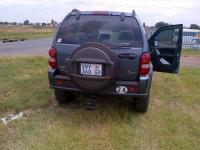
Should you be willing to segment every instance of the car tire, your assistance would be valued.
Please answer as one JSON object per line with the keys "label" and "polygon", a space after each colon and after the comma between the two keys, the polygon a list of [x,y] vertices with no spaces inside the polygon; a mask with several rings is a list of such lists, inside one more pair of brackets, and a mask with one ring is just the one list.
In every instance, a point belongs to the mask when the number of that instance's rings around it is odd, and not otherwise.
{"label": "car tire", "polygon": [[65,104],[73,101],[75,97],[75,96],[73,92],[68,92],[58,89],[53,90],[55,91],[55,97],[59,104]]}
{"label": "car tire", "polygon": [[144,97],[137,98],[134,100],[134,104],[133,107],[134,111],[141,113],[145,113],[148,109],[149,101],[149,91],[148,94]]}

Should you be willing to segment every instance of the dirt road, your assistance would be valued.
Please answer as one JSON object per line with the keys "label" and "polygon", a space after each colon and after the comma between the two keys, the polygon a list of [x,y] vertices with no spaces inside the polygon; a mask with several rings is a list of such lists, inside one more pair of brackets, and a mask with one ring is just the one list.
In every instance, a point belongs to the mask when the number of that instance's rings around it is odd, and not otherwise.
{"label": "dirt road", "polygon": [[[0,42],[0,56],[47,56],[49,48],[51,47],[52,41],[54,39],[50,38],[46,38],[42,39],[32,40],[18,42],[4,43]],[[181,60],[181,65],[183,66],[187,66],[187,67],[191,66],[200,67],[200,58],[196,57],[197,58],[189,56],[191,57],[182,57]]]}
{"label": "dirt road", "polygon": [[191,67],[189,66],[193,67],[192,66],[196,67],[200,67],[200,58],[196,57],[182,57],[181,60],[181,64],[182,66]]}
{"label": "dirt road", "polygon": [[51,46],[53,38],[45,38],[43,39],[31,40],[16,42],[12,42],[4,43],[0,42],[0,56],[43,56],[47,55],[48,51]]}

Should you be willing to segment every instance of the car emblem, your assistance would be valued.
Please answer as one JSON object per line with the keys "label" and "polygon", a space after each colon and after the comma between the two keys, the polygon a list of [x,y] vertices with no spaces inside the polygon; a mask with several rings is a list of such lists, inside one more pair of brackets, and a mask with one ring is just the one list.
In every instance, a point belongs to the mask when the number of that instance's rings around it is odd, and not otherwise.
{"label": "car emblem", "polygon": [[63,66],[59,66],[60,69],[65,69],[67,67]]}
{"label": "car emblem", "polygon": [[130,71],[128,71],[127,74],[130,75],[135,75],[137,73]]}

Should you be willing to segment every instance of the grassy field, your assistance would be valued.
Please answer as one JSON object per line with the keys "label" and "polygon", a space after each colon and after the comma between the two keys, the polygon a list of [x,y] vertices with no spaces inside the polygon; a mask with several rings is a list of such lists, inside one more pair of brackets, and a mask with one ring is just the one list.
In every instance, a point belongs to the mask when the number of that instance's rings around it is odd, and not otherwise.
{"label": "grassy field", "polygon": [[56,29],[54,28],[48,28],[44,27],[40,28],[35,28],[31,26],[10,26],[0,25],[0,41],[3,40],[15,40],[28,39],[32,39],[41,38],[50,37],[54,34]]}
{"label": "grassy field", "polygon": [[181,68],[180,75],[174,75],[158,73],[154,74],[149,111],[145,114],[139,114],[132,111],[131,102],[129,98],[105,97],[99,97],[97,101],[97,108],[96,112],[85,111],[85,103],[83,98],[72,103],[67,106],[59,106],[55,101],[52,90],[48,88],[47,71],[47,58],[40,57],[30,58],[0,58],[0,117],[16,112],[25,111],[27,115],[24,119],[11,122],[6,127],[0,123],[0,149],[13,149],[17,150],[30,149],[53,149],[98,150],[153,150],[200,150],[200,103],[199,99],[200,95],[199,89],[200,85],[200,68]]}
{"label": "grassy field", "polygon": [[200,57],[200,49],[183,49],[182,52],[181,56],[182,56],[189,57],[187,56],[196,57]]}

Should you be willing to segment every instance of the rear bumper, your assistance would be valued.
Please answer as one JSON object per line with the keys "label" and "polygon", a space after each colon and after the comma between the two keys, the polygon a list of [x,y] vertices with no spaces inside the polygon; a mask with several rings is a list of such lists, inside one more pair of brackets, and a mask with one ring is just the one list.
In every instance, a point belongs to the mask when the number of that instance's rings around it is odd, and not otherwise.
{"label": "rear bumper", "polygon": [[[83,90],[78,87],[69,76],[57,75],[56,70],[49,69],[51,70],[48,71],[49,83],[51,88],[56,89],[61,89],[63,90],[76,92],[85,93],[104,94],[120,96],[126,96],[137,97],[141,97],[146,96],[149,90],[151,85],[152,76],[152,72],[151,70],[150,74],[144,77],[140,77],[139,81],[116,81],[111,85],[108,88],[93,92]],[[123,94],[121,94],[117,93],[116,89],[118,86],[122,86],[127,87],[128,91],[127,93]],[[133,90],[130,90],[131,89]]]}

